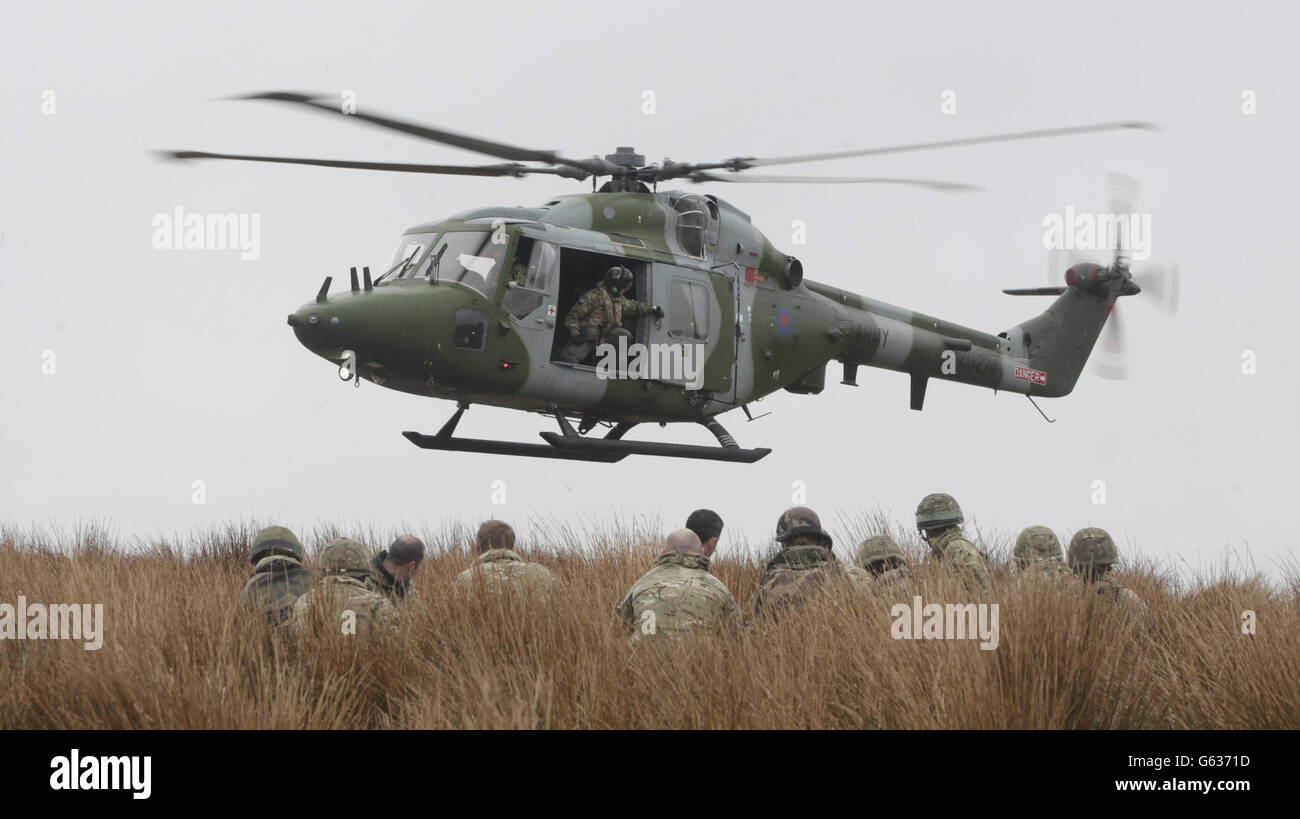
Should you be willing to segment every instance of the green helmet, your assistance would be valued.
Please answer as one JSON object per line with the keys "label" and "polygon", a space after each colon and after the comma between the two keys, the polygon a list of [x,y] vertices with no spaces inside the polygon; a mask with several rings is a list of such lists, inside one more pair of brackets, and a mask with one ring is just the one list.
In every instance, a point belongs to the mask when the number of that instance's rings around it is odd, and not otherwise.
{"label": "green helmet", "polygon": [[1048,527],[1036,525],[1025,528],[1017,537],[1014,548],[1014,557],[1020,567],[1026,567],[1032,562],[1062,562],[1062,547],[1056,535]]}
{"label": "green helmet", "polygon": [[832,538],[822,530],[819,517],[813,510],[803,506],[791,508],[785,511],[778,520],[776,528],[776,540],[783,543],[800,534],[811,534],[824,541],[824,545],[829,549],[832,544]]}
{"label": "green helmet", "polygon": [[1117,549],[1111,536],[1104,529],[1089,527],[1081,530],[1072,537],[1068,551],[1068,560],[1071,570],[1078,571],[1091,565],[1099,567],[1114,565],[1118,560]]}
{"label": "green helmet", "polygon": [[616,292],[620,291],[632,285],[634,281],[633,275],[630,269],[622,265],[616,265],[609,268],[606,272],[604,280],[607,287]]}
{"label": "green helmet", "polygon": [[895,558],[901,562],[905,560],[903,553],[892,537],[886,533],[867,538],[860,546],[856,556],[856,564],[861,567],[865,567],[874,562],[891,558]]}
{"label": "green helmet", "polygon": [[934,493],[926,496],[919,504],[916,511],[916,523],[919,530],[938,528],[964,523],[964,519],[959,505],[952,496],[941,493]]}
{"label": "green helmet", "polygon": [[334,539],[320,554],[320,569],[324,575],[364,575],[369,573],[370,556],[362,544],[347,538]]}
{"label": "green helmet", "polygon": [[290,530],[282,526],[274,525],[265,528],[258,533],[249,548],[248,556],[250,563],[255,564],[264,557],[274,554],[281,554],[293,557],[300,562],[304,560],[304,550],[300,542]]}

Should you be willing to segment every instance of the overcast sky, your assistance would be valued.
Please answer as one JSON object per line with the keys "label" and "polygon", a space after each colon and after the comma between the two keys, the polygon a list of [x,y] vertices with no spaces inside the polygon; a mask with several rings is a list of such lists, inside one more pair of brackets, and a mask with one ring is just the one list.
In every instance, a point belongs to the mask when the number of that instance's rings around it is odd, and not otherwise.
{"label": "overcast sky", "polygon": [[[0,339],[7,353],[0,393],[0,517],[18,524],[111,520],[122,534],[143,536],[257,514],[301,527],[321,519],[420,522],[657,516],[669,529],[698,505],[718,509],[735,537],[765,545],[798,480],[823,519],[874,507],[905,521],[925,493],[949,491],[979,524],[1007,534],[1040,522],[1067,536],[1083,525],[1107,526],[1126,552],[1204,571],[1231,553],[1268,572],[1294,552],[1298,393],[1294,346],[1300,61],[1293,41],[1300,15],[1289,3],[1190,8],[1189,4],[567,3],[562,11],[533,3],[228,3],[10,4],[0,27]],[[1086,371],[1071,396],[1040,401],[1050,425],[1021,397],[932,381],[923,413],[909,410],[905,375],[864,368],[850,389],[832,364],[821,396],[773,395],[753,407],[767,418],[722,417],[742,445],[774,449],[754,466],[631,457],[613,466],[418,450],[399,435],[407,429],[435,432],[455,407],[366,384],[355,390],[296,341],[284,317],[353,265],[380,265],[405,227],[478,205],[535,205],[586,186],[562,178],[471,179],[243,163],[159,164],[148,153],[159,148],[411,162],[488,163],[484,157],[284,106],[215,99],[271,88],[356,94],[357,106],[580,157],[631,144],[651,159],[690,161],[835,150],[1124,119],[1154,120],[1162,133],[1129,132],[792,166],[787,172],[928,177],[985,186],[985,193],[946,194],[884,186],[689,186],[735,202],[777,246],[802,258],[808,278],[996,333],[1046,308],[1048,299],[1006,297],[1000,288],[1048,284],[1043,221],[1051,213],[1104,211],[1106,173],[1123,172],[1142,181],[1138,209],[1152,217],[1152,258],[1179,260],[1182,298],[1172,318],[1150,292],[1122,303],[1131,378],[1113,382]],[[241,261],[239,251],[154,249],[155,216],[183,211],[258,215],[260,257]],[[466,435],[532,441],[553,422],[536,415],[475,406],[459,428]],[[700,428],[637,431],[635,436],[707,444]],[[807,244],[792,244],[794,221],[806,223]],[[505,481],[505,504],[492,504],[496,480]]]}

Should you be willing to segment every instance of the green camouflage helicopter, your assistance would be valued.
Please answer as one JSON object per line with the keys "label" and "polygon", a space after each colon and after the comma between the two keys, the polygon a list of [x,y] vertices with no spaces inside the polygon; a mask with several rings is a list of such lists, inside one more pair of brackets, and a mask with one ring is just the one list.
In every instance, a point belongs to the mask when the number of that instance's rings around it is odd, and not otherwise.
{"label": "green camouflage helicopter", "polygon": [[[472,176],[551,175],[592,182],[592,193],[559,196],[538,207],[482,207],[411,227],[400,237],[386,270],[374,278],[352,267],[350,291],[331,295],[328,276],[314,299],[289,316],[288,322],[304,347],[340,367],[341,378],[363,378],[387,388],[458,402],[458,409],[437,434],[402,433],[422,448],[609,462],[636,454],[753,462],[771,450],[741,448],[718,420],[719,414],[741,408],[777,390],[818,395],[831,360],[843,364],[843,384],[855,386],[859,364],[908,373],[912,410],[922,409],[928,379],[937,378],[1033,396],[1057,397],[1070,393],[1118,297],[1141,292],[1121,254],[1108,266],[1082,262],[1067,269],[1063,286],[1004,291],[1016,295],[1058,295],[1044,312],[996,336],[805,279],[801,261],[775,247],[736,206],[709,194],[657,190],[660,183],[680,178],[696,183],[889,183],[958,191],[968,186],[919,179],[744,175],[742,171],[763,166],[1155,126],[1137,122],[1120,122],[810,155],[654,165],[628,147],[602,158],[570,159],[551,151],[521,148],[374,114],[342,111],[312,95],[276,92],[244,96],[305,107],[497,158],[498,164],[475,166],[361,162],[179,151],[165,154],[175,159],[231,159],[344,168]],[[631,271],[630,297],[660,309],[624,323],[628,332],[609,335],[589,359],[575,363],[562,355],[570,340],[563,320],[582,295],[601,285],[611,266]],[[475,403],[552,415],[559,431],[540,433],[544,444],[455,437],[462,414]],[[718,439],[716,447],[624,439],[635,425],[647,423],[701,423]],[[587,435],[598,425],[610,428],[605,435]]]}

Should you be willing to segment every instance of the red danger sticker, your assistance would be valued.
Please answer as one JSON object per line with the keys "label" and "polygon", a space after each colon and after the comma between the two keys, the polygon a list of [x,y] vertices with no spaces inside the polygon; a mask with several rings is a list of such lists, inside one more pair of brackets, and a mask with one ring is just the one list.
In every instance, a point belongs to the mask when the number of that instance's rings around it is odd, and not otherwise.
{"label": "red danger sticker", "polygon": [[1026,381],[1040,385],[1045,385],[1047,376],[1045,372],[1039,371],[1024,367],[1016,366],[1014,374],[1016,379]]}

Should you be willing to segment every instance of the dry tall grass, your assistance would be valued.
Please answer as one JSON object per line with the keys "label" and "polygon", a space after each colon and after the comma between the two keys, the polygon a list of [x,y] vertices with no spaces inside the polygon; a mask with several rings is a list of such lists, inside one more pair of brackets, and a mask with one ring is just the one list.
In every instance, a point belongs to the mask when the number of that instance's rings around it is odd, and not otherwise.
{"label": "dry tall grass", "polygon": [[[611,615],[614,603],[650,564],[660,535],[652,524],[580,531],[553,523],[539,524],[530,542],[555,548],[523,550],[550,567],[561,584],[553,606],[473,601],[457,604],[447,592],[451,578],[469,564],[466,526],[422,535],[433,551],[417,579],[419,597],[406,604],[401,632],[371,644],[342,638],[306,644],[274,636],[238,615],[235,596],[250,571],[243,552],[258,526],[249,522],[189,536],[184,543],[117,546],[101,527],[68,533],[0,528],[0,602],[103,602],[105,643],[97,652],[70,641],[0,641],[0,728],[1300,728],[1300,611],[1294,579],[1280,592],[1254,580],[1220,576],[1189,587],[1149,567],[1131,567],[1119,577],[1143,596],[1155,615],[1154,629],[1129,625],[1110,607],[1071,588],[1021,583],[1007,570],[1005,545],[990,549],[999,569],[993,599],[1000,603],[1000,645],[984,652],[972,641],[891,639],[890,599],[859,597],[813,606],[777,624],[752,624],[738,640],[706,639],[655,650],[633,649]],[[714,569],[747,611],[762,570],[759,557],[727,558],[739,550],[725,540]],[[915,556],[925,602],[964,601],[965,596],[924,559],[915,539],[895,531]],[[853,543],[881,522],[864,518],[839,525]],[[319,527],[303,539],[318,550],[339,528]],[[1240,634],[1241,611],[1257,612],[1258,634]],[[392,533],[349,531],[375,547]]]}

